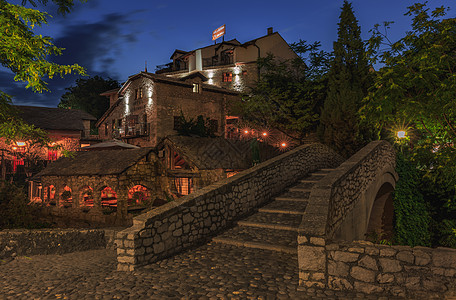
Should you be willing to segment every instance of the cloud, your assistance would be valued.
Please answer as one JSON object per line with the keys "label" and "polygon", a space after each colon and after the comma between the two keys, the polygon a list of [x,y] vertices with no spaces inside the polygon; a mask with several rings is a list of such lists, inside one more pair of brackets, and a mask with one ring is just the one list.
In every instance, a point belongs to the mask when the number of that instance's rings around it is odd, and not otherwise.
{"label": "cloud", "polygon": [[[49,58],[54,62],[60,64],[67,65],[76,63],[86,68],[88,76],[93,76],[98,75],[115,79],[120,77],[112,67],[114,62],[121,52],[122,47],[130,47],[136,40],[135,33],[129,32],[128,24],[132,23],[127,15],[115,14],[106,14],[98,21],[91,23],[68,24],[68,20],[65,21],[65,26],[62,30],[60,36],[54,39],[54,44],[65,49],[63,55]],[[0,90],[4,91],[14,96],[13,103],[17,104],[55,107],[60,101],[60,97],[65,92],[65,88],[75,85],[75,80],[81,76],[76,75],[65,75],[65,79],[56,76],[51,80],[44,78],[51,92],[35,93],[29,89],[25,89],[25,83],[18,83],[13,80],[14,75],[8,69],[0,68]]]}

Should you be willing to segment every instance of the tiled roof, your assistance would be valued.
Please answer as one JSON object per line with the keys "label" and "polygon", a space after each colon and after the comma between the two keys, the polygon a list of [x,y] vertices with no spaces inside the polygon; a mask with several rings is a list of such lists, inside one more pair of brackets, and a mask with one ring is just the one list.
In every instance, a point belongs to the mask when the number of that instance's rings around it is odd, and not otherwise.
{"label": "tiled roof", "polygon": [[[191,137],[185,136],[170,136],[165,139],[165,143],[169,144],[180,154],[187,160],[200,169],[246,169],[252,167],[252,151],[250,145],[250,141],[237,141],[225,139],[220,137],[214,138]],[[260,155],[263,161],[280,154],[274,147],[259,143]]]}
{"label": "tiled roof", "polygon": [[62,158],[48,165],[44,170],[37,174],[37,177],[48,176],[70,176],[93,175],[114,175],[122,173],[152,151],[152,148],[138,148],[140,149],[116,150],[84,151],[77,152],[74,158]]}
{"label": "tiled roof", "polygon": [[20,116],[28,123],[45,130],[71,130],[80,131],[84,130],[83,120],[96,120],[95,117],[83,111],[76,109],[49,108],[47,107],[21,106],[15,106],[18,110]]}

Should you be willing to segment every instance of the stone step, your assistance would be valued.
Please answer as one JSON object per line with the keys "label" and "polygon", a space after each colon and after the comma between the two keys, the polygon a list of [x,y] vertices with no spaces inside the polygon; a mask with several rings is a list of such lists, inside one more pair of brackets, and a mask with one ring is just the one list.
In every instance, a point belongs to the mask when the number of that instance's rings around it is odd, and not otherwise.
{"label": "stone step", "polygon": [[306,208],[308,202],[306,201],[295,201],[282,200],[278,201],[273,201],[269,203],[258,209],[259,212],[275,213],[290,214],[303,214]]}
{"label": "stone step", "polygon": [[310,195],[310,188],[309,190],[303,191],[288,191],[274,198],[275,200],[279,201],[283,200],[288,201],[306,201],[309,199]]}
{"label": "stone step", "polygon": [[301,180],[301,182],[294,186],[289,188],[288,191],[291,192],[310,192],[312,188],[315,183],[316,182],[302,182]]}
{"label": "stone step", "polygon": [[297,214],[268,213],[266,212],[259,212],[251,216],[250,216],[243,220],[238,222],[238,226],[249,226],[254,227],[275,229],[297,231],[301,222],[302,216]]}
{"label": "stone step", "polygon": [[214,242],[246,247],[277,251],[295,254],[297,253],[297,232],[293,231],[271,229],[269,228],[260,228],[244,226],[236,226],[213,238]]}

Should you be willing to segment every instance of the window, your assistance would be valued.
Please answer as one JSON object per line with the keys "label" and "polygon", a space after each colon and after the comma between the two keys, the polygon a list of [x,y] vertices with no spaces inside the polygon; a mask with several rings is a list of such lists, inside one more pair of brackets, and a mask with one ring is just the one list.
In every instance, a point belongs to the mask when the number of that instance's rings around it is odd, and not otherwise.
{"label": "window", "polygon": [[193,183],[192,178],[175,178],[175,182],[177,193],[180,195],[187,195],[193,192]]}
{"label": "window", "polygon": [[233,76],[232,72],[226,72],[222,73],[223,76],[222,81],[225,82],[232,82],[232,74]]}
{"label": "window", "polygon": [[141,88],[137,88],[139,89],[135,89],[135,99],[142,99],[143,97],[143,89]]}
{"label": "window", "polygon": [[48,159],[49,161],[53,161],[58,159],[58,150],[48,150]]}
{"label": "window", "polygon": [[195,93],[199,93],[201,92],[201,88],[199,83],[193,83],[193,92]]}

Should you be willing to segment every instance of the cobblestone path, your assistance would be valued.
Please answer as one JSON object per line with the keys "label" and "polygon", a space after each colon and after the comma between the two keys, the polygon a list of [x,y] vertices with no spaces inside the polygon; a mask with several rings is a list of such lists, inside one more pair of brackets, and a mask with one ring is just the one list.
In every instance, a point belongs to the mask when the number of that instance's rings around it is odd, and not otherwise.
{"label": "cobblestone path", "polygon": [[356,299],[392,299],[380,295],[327,291],[312,289],[301,291],[298,286],[298,266],[296,250],[296,236],[302,213],[305,209],[309,195],[309,189],[318,178],[324,175],[325,170],[299,183],[249,217],[239,222],[237,226],[221,234],[209,243],[131,272],[116,272],[116,259],[114,250],[97,250],[59,255],[49,255],[25,257],[19,257],[9,262],[0,262],[0,299]]}

